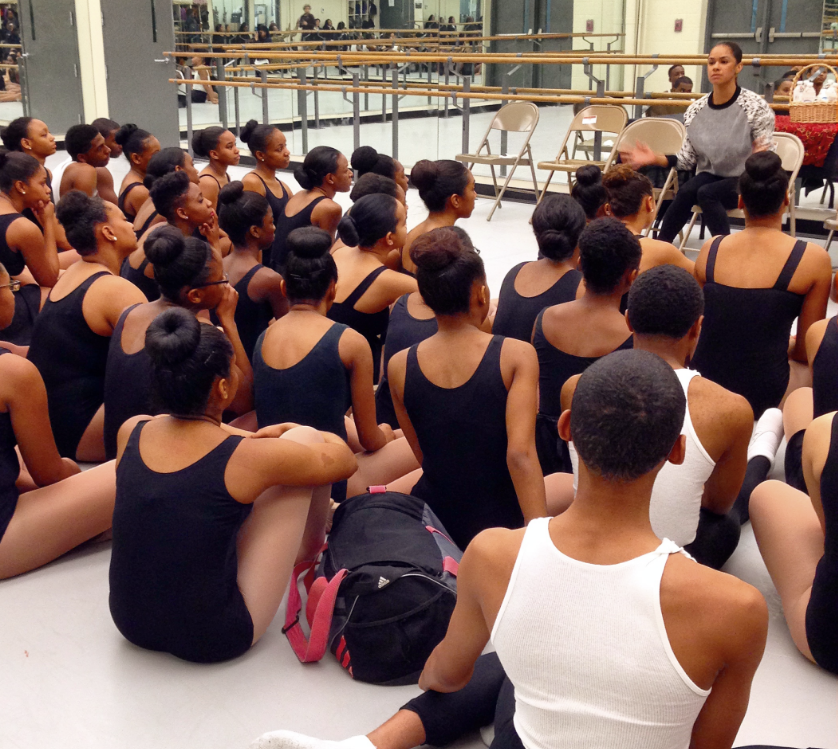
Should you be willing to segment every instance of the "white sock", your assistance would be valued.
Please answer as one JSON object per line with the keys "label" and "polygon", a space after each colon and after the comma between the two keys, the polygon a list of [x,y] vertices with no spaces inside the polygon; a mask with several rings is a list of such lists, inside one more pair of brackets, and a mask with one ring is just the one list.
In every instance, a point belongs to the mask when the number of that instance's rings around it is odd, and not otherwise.
{"label": "white sock", "polygon": [[286,730],[279,730],[263,734],[250,745],[248,749],[376,749],[366,736],[359,735],[341,741],[325,740]]}
{"label": "white sock", "polygon": [[772,464],[784,435],[782,410],[776,408],[771,408],[766,410],[757,422],[747,452],[747,461],[759,456],[765,456]]}

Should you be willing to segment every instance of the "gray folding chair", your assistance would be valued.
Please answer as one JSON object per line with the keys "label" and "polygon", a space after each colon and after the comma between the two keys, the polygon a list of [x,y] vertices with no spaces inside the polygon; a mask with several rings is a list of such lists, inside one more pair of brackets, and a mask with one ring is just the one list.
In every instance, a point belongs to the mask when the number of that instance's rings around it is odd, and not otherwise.
{"label": "gray folding chair", "polygon": [[[454,157],[458,161],[466,163],[470,170],[477,164],[489,165],[492,176],[496,200],[488,216],[487,221],[491,220],[496,209],[501,206],[501,200],[518,166],[527,165],[531,170],[535,195],[538,196],[538,188],[530,142],[539,121],[539,111],[537,106],[531,102],[518,101],[508,103],[499,110],[493,119],[475,154],[460,154]],[[492,131],[527,133],[524,142],[517,155],[492,154],[489,139]],[[499,192],[495,166],[512,166],[502,187]]]}

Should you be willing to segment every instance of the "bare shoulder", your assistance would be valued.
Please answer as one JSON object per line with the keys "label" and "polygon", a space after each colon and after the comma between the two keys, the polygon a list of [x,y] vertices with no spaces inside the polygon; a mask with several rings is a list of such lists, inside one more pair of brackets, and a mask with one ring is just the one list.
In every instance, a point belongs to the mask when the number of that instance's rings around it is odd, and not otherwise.
{"label": "bare shoulder", "polygon": [[254,192],[264,196],[265,194],[265,187],[260,178],[254,172],[250,172],[243,177],[242,182],[245,190]]}
{"label": "bare shoulder", "polygon": [[490,528],[479,533],[469,544],[464,555],[463,563],[479,570],[479,574],[486,580],[495,581],[503,580],[505,589],[513,569],[523,541],[526,529],[519,529],[513,530],[502,528]]}
{"label": "bare shoulder", "polygon": [[537,366],[538,361],[535,349],[531,343],[506,336],[503,340],[501,350],[501,358],[502,364],[506,362],[513,364],[534,364]]}
{"label": "bare shoulder", "polygon": [[574,393],[581,375],[574,375],[566,381],[562,387],[560,396],[562,409],[567,410],[571,408],[572,401]]}
{"label": "bare shoulder", "polygon": [[746,398],[729,390],[705,377],[695,377],[690,383],[688,394],[690,414],[694,421],[704,415],[711,419],[713,428],[747,429],[750,434],[753,424],[753,411]]}
{"label": "bare shoulder", "polygon": [[818,279],[822,277],[831,280],[832,274],[832,266],[830,258],[826,250],[820,245],[813,243],[807,243],[805,252],[802,260]]}
{"label": "bare shoulder", "polygon": [[390,380],[391,386],[395,383],[403,383],[405,378],[409,348],[398,352],[391,357],[388,366],[388,379]]}
{"label": "bare shoulder", "polygon": [[28,385],[41,380],[40,372],[35,365],[26,358],[13,354],[7,354],[0,357],[1,388],[11,393],[23,393]]}

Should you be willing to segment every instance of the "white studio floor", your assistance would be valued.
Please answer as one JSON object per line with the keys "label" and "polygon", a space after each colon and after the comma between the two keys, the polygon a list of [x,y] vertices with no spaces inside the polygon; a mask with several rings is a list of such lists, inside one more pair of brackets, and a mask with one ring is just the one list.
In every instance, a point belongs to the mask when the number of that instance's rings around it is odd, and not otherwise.
{"label": "white studio floor", "polygon": [[[281,632],[284,604],[271,628],[255,648],[237,661],[216,665],[193,665],[165,655],[142,651],[126,642],[113,626],[108,609],[109,542],[80,549],[44,568],[0,584],[0,748],[8,749],[244,749],[255,736],[270,729],[287,728],[334,740],[369,731],[419,691],[417,687],[375,687],[352,681],[329,654],[321,664],[300,665]],[[838,749],[838,680],[805,660],[795,649],[785,624],[779,601],[757,549],[749,524],[726,570],[757,586],[767,599],[771,615],[767,650],[754,682],[750,705],[735,745],[772,744],[788,747]],[[485,220],[492,202],[480,198],[472,219],[461,223],[481,250],[493,292],[497,293],[504,275],[515,263],[536,257],[536,245],[527,222],[532,206],[509,202],[488,224]],[[409,227],[423,219],[424,210],[415,190],[409,192]],[[476,734],[459,743],[459,749],[478,749],[483,746]],[[233,176],[241,176],[246,169],[236,168]],[[782,467],[782,448],[776,464]]]}

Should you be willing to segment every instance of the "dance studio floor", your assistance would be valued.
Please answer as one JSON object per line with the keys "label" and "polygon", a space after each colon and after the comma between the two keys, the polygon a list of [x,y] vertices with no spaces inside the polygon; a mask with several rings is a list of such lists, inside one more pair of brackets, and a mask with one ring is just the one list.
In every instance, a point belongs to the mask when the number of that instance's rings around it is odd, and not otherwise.
{"label": "dance studio floor", "polygon": [[[197,665],[137,649],[123,640],[113,625],[108,610],[109,542],[81,549],[44,568],[0,584],[0,748],[11,749],[244,749],[252,738],[269,729],[288,728],[336,740],[370,730],[419,691],[416,687],[376,687],[354,682],[329,654],[321,664],[299,665],[281,632],[284,607],[260,643],[240,660],[218,665]],[[791,747],[838,749],[838,680],[806,661],[795,649],[783,619],[779,600],[758,553],[749,524],[744,527],[739,547],[726,569],[759,588],[767,599],[771,616],[767,651],[754,682],[749,708],[735,745],[767,743]],[[489,224],[485,220],[492,202],[480,198],[472,219],[460,223],[471,235],[486,264],[491,289],[496,295],[505,272],[518,262],[536,257],[535,243],[527,223],[532,206],[508,202]],[[409,227],[421,221],[425,212],[415,190],[409,191]],[[461,749],[478,749],[483,746],[477,733],[458,744]],[[233,176],[243,175],[245,168],[236,168]],[[345,195],[338,198],[343,205],[350,204]]]}

